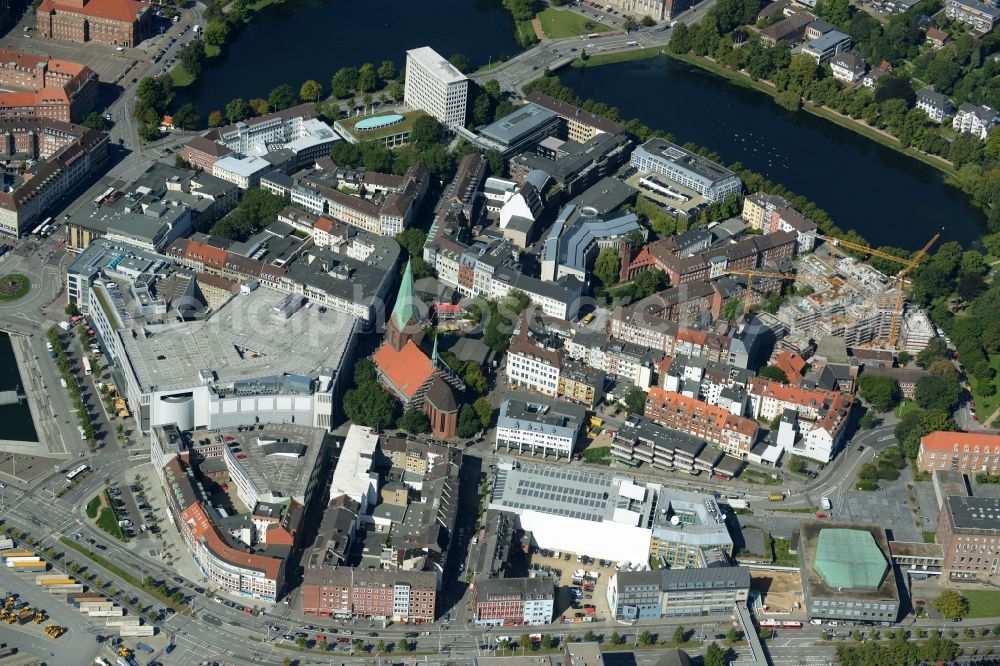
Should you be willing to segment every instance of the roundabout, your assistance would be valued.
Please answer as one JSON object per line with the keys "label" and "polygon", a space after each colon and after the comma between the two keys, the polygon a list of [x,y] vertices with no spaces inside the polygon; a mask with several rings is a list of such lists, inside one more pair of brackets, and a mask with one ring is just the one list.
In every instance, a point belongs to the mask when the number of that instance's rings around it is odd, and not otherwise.
{"label": "roundabout", "polygon": [[10,273],[0,277],[0,302],[14,301],[22,298],[27,295],[30,289],[31,282],[27,275],[16,273]]}

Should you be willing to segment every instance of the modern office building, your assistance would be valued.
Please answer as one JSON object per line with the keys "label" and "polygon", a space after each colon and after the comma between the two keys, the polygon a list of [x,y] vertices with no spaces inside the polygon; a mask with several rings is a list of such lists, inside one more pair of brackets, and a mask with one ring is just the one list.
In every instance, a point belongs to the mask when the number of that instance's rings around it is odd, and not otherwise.
{"label": "modern office building", "polygon": [[468,78],[464,75],[446,59],[428,46],[407,51],[406,64],[406,77],[404,91],[404,102],[412,108],[421,109],[449,127],[460,127],[465,125],[468,89]]}
{"label": "modern office building", "polygon": [[480,130],[479,134],[487,143],[506,155],[512,155],[522,151],[557,133],[560,126],[560,118],[555,112],[534,103],[528,103]]}
{"label": "modern office building", "polygon": [[722,566],[718,567],[695,569],[663,569],[655,571],[620,571],[613,574],[607,589],[607,599],[612,616],[617,620],[630,621],[668,617],[695,617],[717,615],[730,615],[737,603],[747,601],[751,582],[749,570],[745,567]]}
{"label": "modern office building", "polygon": [[941,546],[944,556],[942,571],[947,580],[980,581],[995,585],[1000,564],[1000,498],[953,495],[944,498],[938,519],[936,533],[936,543]]}
{"label": "modern office building", "polygon": [[1000,474],[1000,436],[985,432],[973,433],[936,431],[922,437],[917,459],[917,466],[920,471],[950,470],[972,475],[982,472],[993,474]]}
{"label": "modern office building", "polygon": [[806,611],[811,619],[842,620],[861,622],[896,622],[900,609],[900,598],[885,530],[879,525],[809,519],[800,523],[799,555]]}
{"label": "modern office building", "polygon": [[835,56],[850,49],[852,42],[850,36],[834,29],[809,41],[802,46],[802,53],[813,57],[816,61],[818,65],[829,62]]}
{"label": "modern office building", "polygon": [[737,175],[725,167],[663,139],[655,138],[649,140],[634,150],[630,162],[632,166],[643,172],[659,174],[670,181],[690,190],[711,202],[718,201],[732,195],[740,195],[742,188],[742,183]]}
{"label": "modern office building", "polygon": [[553,621],[555,594],[555,581],[546,575],[532,578],[490,578],[473,581],[472,602],[475,624],[479,626],[533,626],[549,624]]}
{"label": "modern office building", "polygon": [[586,410],[583,406],[527,393],[512,393],[501,405],[498,418],[494,450],[498,452],[502,448],[509,452],[513,450],[521,453],[542,454],[545,458],[552,454],[557,459],[568,459],[572,456],[575,445],[584,424]]}
{"label": "modern office building", "polygon": [[560,134],[563,138],[583,144],[589,141],[599,134],[610,134],[615,135],[625,133],[624,123],[615,122],[586,111],[581,108],[554,98],[539,92],[532,92],[525,96],[525,101],[545,108],[557,114],[565,125]]}

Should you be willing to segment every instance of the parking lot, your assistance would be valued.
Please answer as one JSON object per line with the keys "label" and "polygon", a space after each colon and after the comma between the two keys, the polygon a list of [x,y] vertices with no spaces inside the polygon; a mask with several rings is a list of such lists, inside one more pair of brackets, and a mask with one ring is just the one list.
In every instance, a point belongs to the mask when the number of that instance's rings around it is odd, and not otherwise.
{"label": "parking lot", "polygon": [[[586,559],[590,561],[578,561],[577,554],[540,549],[532,553],[530,567],[539,574],[552,573],[558,577],[558,586],[555,604],[555,615],[560,616],[564,615],[568,618],[587,617],[586,606],[594,606],[594,611],[590,615],[596,620],[608,619],[610,614],[607,602],[607,584],[615,570],[612,562],[610,566],[602,566],[600,560]],[[574,573],[579,570],[599,573],[598,579],[587,582],[593,582],[593,590],[584,590],[582,584],[574,583]],[[577,590],[578,598],[574,600],[573,589]]]}
{"label": "parking lot", "polygon": [[[691,215],[697,215],[703,208],[707,207],[708,203],[705,198],[695,192],[676,183],[654,174],[650,176],[629,166],[621,175],[625,183],[639,190],[643,196],[661,205],[668,212],[675,214],[681,212]],[[645,177],[655,178],[658,182],[667,186],[683,200],[669,196],[640,184],[640,180]]]}

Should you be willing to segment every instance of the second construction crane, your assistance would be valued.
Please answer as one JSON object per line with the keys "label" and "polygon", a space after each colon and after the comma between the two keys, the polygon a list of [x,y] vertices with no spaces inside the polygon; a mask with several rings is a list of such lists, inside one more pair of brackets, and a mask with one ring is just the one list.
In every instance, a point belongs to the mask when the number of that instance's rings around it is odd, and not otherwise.
{"label": "second construction crane", "polygon": [[906,276],[915,269],[931,247],[940,237],[939,233],[933,236],[921,249],[909,258],[900,257],[872,248],[849,241],[818,235],[817,239],[830,243],[834,247],[843,247],[872,256],[897,263],[904,266],[897,275],[897,288],[896,301],[893,313],[889,336],[886,340],[888,347],[895,348],[899,332],[902,314]]}

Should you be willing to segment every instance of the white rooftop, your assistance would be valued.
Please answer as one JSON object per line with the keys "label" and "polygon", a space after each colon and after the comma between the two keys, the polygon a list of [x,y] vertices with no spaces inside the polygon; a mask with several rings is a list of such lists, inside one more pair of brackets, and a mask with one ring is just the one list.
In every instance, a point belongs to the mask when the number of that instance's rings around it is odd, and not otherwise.
{"label": "white rooftop", "polygon": [[467,80],[465,76],[446,59],[431,48],[426,46],[407,51],[407,56],[412,59],[443,83],[449,84]]}
{"label": "white rooftop", "polygon": [[237,296],[205,320],[183,322],[165,319],[164,323],[129,321],[120,333],[128,359],[145,391],[189,388],[203,385],[201,371],[214,372],[216,384],[287,374],[317,378],[321,368],[339,369],[357,324],[353,316],[330,309],[322,313],[316,308],[301,307],[286,319],[275,317],[271,311],[285,302],[286,295],[266,288],[260,288],[248,294]]}
{"label": "white rooftop", "polygon": [[352,424],[345,439],[337,461],[330,487],[329,501],[343,495],[365,506],[364,498],[374,482],[369,472],[375,450],[380,439],[376,431],[368,427]]}
{"label": "white rooftop", "polygon": [[214,168],[244,177],[249,177],[271,167],[270,163],[266,160],[254,155],[240,158],[230,156],[222,157],[214,163]]}

